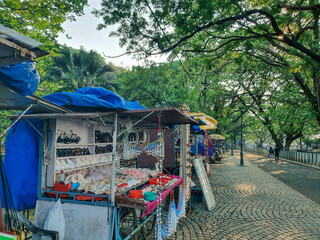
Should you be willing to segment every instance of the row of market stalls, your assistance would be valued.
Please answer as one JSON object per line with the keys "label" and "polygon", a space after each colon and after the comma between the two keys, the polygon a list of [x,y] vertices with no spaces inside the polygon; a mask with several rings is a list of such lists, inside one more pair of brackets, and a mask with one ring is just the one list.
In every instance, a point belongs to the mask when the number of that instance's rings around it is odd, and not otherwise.
{"label": "row of market stalls", "polygon": [[[127,101],[117,94],[102,88],[82,88],[73,93],[58,93],[39,98],[33,95],[39,79],[34,67],[34,62],[24,62],[46,54],[38,49],[41,44],[2,26],[0,30],[1,49],[8,50],[6,56],[2,56],[0,78],[0,108],[5,109],[23,110],[19,115],[11,116],[12,123],[7,135],[5,160],[1,161],[2,205],[5,209],[5,218],[6,228],[1,228],[1,233],[19,230],[21,221],[32,231],[32,239],[40,239],[45,235],[55,239],[84,239],[165,239],[175,231],[178,221],[186,216],[191,196],[191,177],[193,166],[198,177],[209,210],[213,209],[215,202],[203,163],[207,162],[206,158],[209,154],[208,143],[209,136],[206,130],[216,128],[217,121],[204,114],[193,114],[174,108],[161,108],[147,109],[136,102]],[[29,223],[18,211],[35,208],[34,223]],[[204,137],[204,155],[192,154],[192,144],[198,148],[201,136]],[[15,76],[18,70],[20,78]],[[22,232],[17,231],[22,237]]]}

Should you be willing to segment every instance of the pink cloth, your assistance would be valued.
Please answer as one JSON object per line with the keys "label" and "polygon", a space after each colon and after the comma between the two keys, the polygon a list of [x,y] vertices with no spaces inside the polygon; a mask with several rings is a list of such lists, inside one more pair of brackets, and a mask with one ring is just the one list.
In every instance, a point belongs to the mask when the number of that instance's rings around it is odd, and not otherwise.
{"label": "pink cloth", "polygon": [[[161,193],[161,196],[162,202],[165,198],[170,192],[172,190],[177,186],[182,184],[182,178],[181,178],[177,176],[170,176],[179,180],[172,186],[169,189],[165,190]],[[157,205],[157,200],[159,197],[158,195],[157,199],[151,202],[146,203],[147,207],[147,208],[146,212],[140,217],[143,217],[150,213],[151,212],[155,209],[156,209]]]}

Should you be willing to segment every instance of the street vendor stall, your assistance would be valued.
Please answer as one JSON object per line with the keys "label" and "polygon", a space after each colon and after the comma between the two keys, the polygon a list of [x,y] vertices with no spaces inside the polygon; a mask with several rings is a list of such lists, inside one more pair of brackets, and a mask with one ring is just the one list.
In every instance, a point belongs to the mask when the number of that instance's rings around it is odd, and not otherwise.
{"label": "street vendor stall", "polygon": [[[32,95],[37,88],[39,81],[39,76],[35,68],[35,59],[48,54],[38,47],[43,44],[35,40],[20,34],[13,30],[0,25],[0,109],[11,110],[23,110],[19,117],[21,117],[32,108],[33,111],[48,112],[68,112],[68,110],[45,100]],[[18,172],[12,176],[6,174],[6,168],[0,153],[1,202],[0,209],[0,236],[4,239],[23,239],[25,226],[28,226],[33,232],[54,237],[58,232],[36,228],[23,214],[18,212],[13,200],[9,185],[10,178],[14,178],[19,174]],[[0,133],[0,145],[3,139],[10,127]],[[12,122],[12,126],[19,120]]]}
{"label": "street vendor stall", "polygon": [[224,158],[223,153],[226,151],[228,151],[228,147],[224,141],[225,139],[225,137],[219,134],[211,134],[209,137],[210,141],[211,140],[214,147],[214,151],[215,153],[213,161],[215,164],[215,162],[219,162]]}
{"label": "street vendor stall", "polygon": [[[42,228],[49,219],[50,211],[56,205],[56,201],[60,198],[65,224],[65,239],[110,239],[114,236],[124,239],[135,238],[141,233],[146,238],[155,234],[164,238],[174,230],[178,217],[183,216],[184,208],[184,202],[183,191],[179,202],[173,208],[171,200],[168,205],[169,210],[179,208],[174,213],[176,217],[173,221],[172,212],[162,208],[162,204],[167,197],[172,197],[172,190],[183,183],[179,176],[163,175],[164,140],[162,136],[163,128],[176,124],[193,124],[198,123],[176,109],[141,109],[123,111],[120,107],[117,111],[96,112],[88,113],[85,106],[82,110],[86,112],[58,114],[53,113],[24,115],[22,119],[24,123],[36,129],[36,134],[40,135],[39,141],[41,154],[39,159],[36,215],[35,216],[35,225]],[[157,159],[155,170],[131,168],[121,168],[120,163],[136,157],[143,152],[152,155]],[[149,143],[145,128],[158,126],[158,141]],[[97,94],[97,89],[91,88],[92,91],[90,95]],[[57,96],[50,96],[49,99],[57,99]],[[79,91],[86,91],[91,89],[86,88]],[[70,93],[67,98],[70,104]],[[158,227],[154,230],[156,221]],[[82,109],[78,105],[76,109]],[[16,119],[18,115],[11,118]]]}
{"label": "street vendor stall", "polygon": [[216,129],[218,122],[213,118],[203,113],[191,113],[190,116],[195,119],[199,121],[199,126],[192,126],[189,131],[190,137],[190,142],[188,146],[188,157],[191,161],[197,175],[197,179],[190,173],[191,177],[193,181],[198,182],[198,187],[193,187],[191,192],[194,196],[195,194],[199,194],[199,190],[203,194],[206,202],[207,208],[209,211],[213,209],[215,205],[215,201],[207,174],[211,174],[210,160],[214,154],[213,149],[213,145],[209,138],[207,130]]}
{"label": "street vendor stall", "polygon": [[217,128],[218,121],[217,121],[213,118],[210,116],[203,113],[191,113],[190,116],[195,119],[200,121],[204,124],[199,126],[194,126],[191,128],[192,132],[192,151],[195,155],[199,154],[205,157],[205,162],[209,162],[209,157],[213,156],[214,155],[212,142],[210,140],[207,130],[211,130]]}
{"label": "street vendor stall", "polygon": [[[10,205],[6,205],[6,213],[28,209],[36,207],[34,224],[18,215],[34,234],[31,239],[41,239],[45,235],[61,239],[122,239],[151,238],[164,239],[174,232],[179,218],[184,217],[186,200],[184,188],[184,177],[166,174],[163,170],[163,164],[165,144],[164,129],[170,128],[176,125],[195,124],[199,123],[177,109],[146,109],[135,102],[126,101],[115,93],[101,88],[82,88],[73,93],[59,93],[40,98],[32,95],[36,89],[39,79],[34,67],[34,63],[25,63],[23,72],[23,79],[18,79],[11,74],[18,72],[16,67],[2,67],[0,89],[1,94],[0,108],[23,110],[19,115],[10,117],[13,121],[6,139],[6,155],[1,167],[2,171],[1,180],[5,190],[1,199],[6,199],[10,195]],[[10,64],[34,59],[44,54],[38,47],[40,43],[32,41],[4,28],[0,35],[1,45],[6,51],[1,52],[2,59],[8,58]],[[143,153],[147,154],[156,158],[154,170],[145,168],[123,167],[123,163],[135,159]],[[147,129],[157,129],[157,139],[151,142]],[[179,194],[178,202],[174,201],[174,194]],[[30,82],[26,84],[25,76],[29,77]],[[17,46],[16,42],[23,43],[22,47]],[[13,212],[14,221],[17,213]],[[182,171],[186,171],[183,166]]]}
{"label": "street vendor stall", "polygon": [[218,140],[224,140],[227,139],[223,136],[219,134],[211,134],[210,137],[211,139]]}
{"label": "street vendor stall", "polygon": [[[208,134],[207,134],[206,130],[211,129],[215,129],[218,122],[211,117],[202,113],[191,113],[185,112],[190,116],[197,119],[200,123],[197,125],[185,125],[177,126],[175,132],[175,149],[177,161],[177,166],[180,170],[179,173],[185,182],[184,186],[185,198],[188,202],[189,211],[192,204],[191,197],[192,181],[196,181],[195,177],[192,173],[192,166],[196,171],[198,182],[202,189],[199,189],[205,197],[207,207],[209,211],[213,209],[215,205],[215,201],[212,192],[210,184],[204,166],[206,166],[207,173],[210,168],[206,158],[210,153]],[[212,153],[212,145],[211,147],[211,155]]]}

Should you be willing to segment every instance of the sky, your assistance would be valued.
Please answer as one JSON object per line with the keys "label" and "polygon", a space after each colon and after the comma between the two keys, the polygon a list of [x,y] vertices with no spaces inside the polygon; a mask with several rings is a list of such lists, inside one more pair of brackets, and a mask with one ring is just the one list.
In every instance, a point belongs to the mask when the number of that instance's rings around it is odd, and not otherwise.
{"label": "sky", "polygon": [[[65,33],[58,36],[58,42],[77,49],[83,46],[87,50],[95,50],[103,56],[116,56],[125,53],[126,49],[124,48],[120,48],[118,38],[114,37],[109,37],[110,31],[116,30],[116,26],[112,26],[102,30],[97,30],[96,28],[98,24],[102,22],[102,20],[95,17],[91,12],[94,8],[99,9],[101,0],[89,0],[90,6],[85,8],[83,16],[75,18],[77,20],[73,22],[67,21],[63,24],[63,28],[65,29]],[[118,58],[105,58],[106,62],[111,62],[117,66],[130,68],[134,65],[143,65],[143,61],[138,61],[130,56],[126,55]],[[151,61],[152,60],[158,62],[163,62],[167,59],[164,57],[152,57]],[[66,34],[72,38],[70,39],[66,38]]]}

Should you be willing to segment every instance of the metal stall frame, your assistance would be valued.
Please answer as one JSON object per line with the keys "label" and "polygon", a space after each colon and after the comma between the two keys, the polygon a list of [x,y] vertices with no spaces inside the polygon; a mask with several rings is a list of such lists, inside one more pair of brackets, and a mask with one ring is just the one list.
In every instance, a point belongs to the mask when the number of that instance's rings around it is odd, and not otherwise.
{"label": "metal stall frame", "polygon": [[[40,119],[71,118],[75,118],[79,117],[84,118],[96,117],[102,115],[114,115],[113,130],[113,142],[112,165],[112,176],[111,193],[110,197],[106,197],[106,195],[89,194],[81,193],[74,193],[68,192],[68,195],[74,199],[63,199],[62,202],[69,203],[75,203],[88,205],[101,206],[112,208],[112,214],[110,220],[111,224],[110,229],[111,234],[115,232],[117,228],[117,208],[115,202],[115,162],[117,133],[118,117],[127,117],[128,115],[136,119],[140,119],[134,124],[140,123],[140,125],[150,127],[154,126],[156,122],[151,120],[152,114],[158,121],[158,114],[161,112],[167,118],[163,118],[165,125],[174,122],[171,118],[175,111],[181,118],[175,121],[182,125],[184,122],[196,124],[198,122],[180,114],[183,113],[176,109],[147,109],[145,110],[141,110],[117,112],[87,113],[59,113],[37,114],[29,114],[22,119],[28,120],[29,119]],[[41,122],[41,128],[44,138],[40,138],[39,158],[38,185],[38,199],[48,201],[57,201],[59,194],[67,194],[64,192],[54,192],[56,197],[52,198],[45,197],[43,194],[53,191],[42,190],[43,163],[46,162],[45,157],[49,147],[46,140],[48,137],[49,132],[47,130],[46,132],[47,124],[45,120]],[[91,201],[78,201],[75,199],[76,195],[91,196]],[[139,227],[132,232],[130,236],[139,230],[144,223],[148,222],[151,218],[150,215],[146,220],[139,225]],[[104,202],[95,202],[94,197],[102,197],[107,198],[108,201]],[[17,116],[11,116],[12,120]],[[186,160],[186,150],[184,155]]]}

